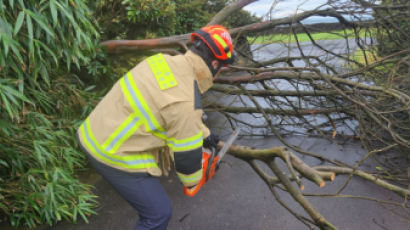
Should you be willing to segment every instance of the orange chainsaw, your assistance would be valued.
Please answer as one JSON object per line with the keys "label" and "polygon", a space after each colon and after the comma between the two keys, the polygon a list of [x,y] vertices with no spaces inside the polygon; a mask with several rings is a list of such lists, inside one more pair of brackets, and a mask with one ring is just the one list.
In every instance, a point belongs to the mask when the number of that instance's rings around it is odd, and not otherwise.
{"label": "orange chainsaw", "polygon": [[213,151],[208,149],[204,149],[203,153],[202,162],[203,160],[202,165],[203,173],[201,181],[196,185],[195,186],[190,188],[186,187],[184,187],[184,191],[185,195],[193,197],[201,188],[204,184],[214,176],[216,170],[218,169],[222,159],[228,150],[230,146],[231,146],[238,136],[240,129],[238,128],[234,130],[234,131],[217,154],[215,154],[215,150]]}

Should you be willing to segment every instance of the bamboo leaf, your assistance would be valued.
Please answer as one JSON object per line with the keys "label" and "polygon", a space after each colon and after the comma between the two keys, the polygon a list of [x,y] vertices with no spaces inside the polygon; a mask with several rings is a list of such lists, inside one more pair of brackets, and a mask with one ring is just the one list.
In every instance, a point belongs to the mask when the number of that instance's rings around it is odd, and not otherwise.
{"label": "bamboo leaf", "polygon": [[[6,66],[6,62],[5,64],[6,61],[5,59],[6,59],[3,55],[1,51],[0,54],[0,66],[2,67]],[[0,37],[0,43],[2,39],[2,38],[1,34]]]}
{"label": "bamboo leaf", "polygon": [[39,40],[37,41],[41,47],[45,50],[52,56],[55,63],[56,64],[58,64],[58,60],[56,54],[45,44]]}
{"label": "bamboo leaf", "polygon": [[32,21],[30,16],[27,16],[26,19],[28,33],[29,41],[28,45],[29,47],[29,51],[32,55],[33,53],[33,36],[34,38],[33,33],[33,26]]}
{"label": "bamboo leaf", "polygon": [[84,221],[85,222],[88,224],[89,223],[88,220],[82,210],[79,209],[78,212]]}
{"label": "bamboo leaf", "polygon": [[9,128],[11,128],[10,124],[8,124],[10,123],[4,120],[0,120],[0,131],[4,133],[5,134],[7,135],[5,136],[10,136],[10,131],[13,131]]}
{"label": "bamboo leaf", "polygon": [[9,2],[11,9],[14,9],[14,0],[9,0]]}
{"label": "bamboo leaf", "polygon": [[17,100],[14,95],[10,94],[5,94],[5,96],[10,100],[8,101],[12,101],[10,102],[15,105],[20,106],[20,104]]}
{"label": "bamboo leaf", "polygon": [[53,25],[56,26],[58,21],[58,13],[56,9],[55,0],[50,0],[50,9],[52,16],[53,21]]}
{"label": "bamboo leaf", "polygon": [[60,214],[56,209],[54,212],[57,219],[59,222],[61,219],[61,215]]}
{"label": "bamboo leaf", "polygon": [[42,65],[40,69],[41,75],[43,79],[46,83],[49,88],[51,84],[49,76],[47,69],[45,65]]}
{"label": "bamboo leaf", "polygon": [[7,99],[3,93],[0,94],[0,95],[4,104],[6,110],[9,115],[10,118],[14,118],[13,111]]}
{"label": "bamboo leaf", "polygon": [[20,62],[21,65],[24,65],[24,61],[21,55],[19,50],[16,46],[12,44],[11,47],[11,48],[13,52],[17,57],[19,62]]}
{"label": "bamboo leaf", "polygon": [[10,40],[8,36],[6,35],[4,35],[2,36],[3,40],[2,38],[3,42],[4,52],[5,57],[7,58],[8,53],[9,49]]}
{"label": "bamboo leaf", "polygon": [[64,14],[64,16],[68,18],[71,23],[73,24],[74,28],[78,29],[77,28],[79,27],[71,12],[70,12],[63,6],[58,2],[55,2],[55,3],[61,10]]}
{"label": "bamboo leaf", "polygon": [[94,85],[92,85],[83,90],[88,91],[90,91],[94,89],[95,88],[97,87]]}
{"label": "bamboo leaf", "polygon": [[19,31],[21,28],[24,21],[24,17],[25,15],[24,11],[20,11],[20,12],[16,21],[16,22],[13,34],[16,35]]}
{"label": "bamboo leaf", "polygon": [[3,203],[0,203],[0,207],[3,211],[4,213],[9,214],[9,210],[7,206]]}
{"label": "bamboo leaf", "polygon": [[58,210],[63,214],[64,214],[64,218],[67,219],[67,217],[72,218],[73,216],[73,214],[69,212],[72,210],[68,211],[66,206],[63,207]]}
{"label": "bamboo leaf", "polygon": [[25,8],[25,5],[23,0],[18,0],[19,2],[19,4],[21,8]]}
{"label": "bamboo leaf", "polygon": [[73,212],[72,216],[73,214],[73,217],[72,218],[74,223],[78,222],[77,221],[78,212],[78,208],[76,206],[72,209],[74,209]]}
{"label": "bamboo leaf", "polygon": [[23,94],[16,90],[11,87],[4,85],[0,85],[0,89],[2,90],[2,93],[7,92],[10,94],[11,94],[26,102],[31,103],[29,99]]}
{"label": "bamboo leaf", "polygon": [[54,38],[55,34],[43,20],[39,15],[27,9],[25,9],[25,12],[31,16],[39,25],[46,33],[50,36]]}
{"label": "bamboo leaf", "polygon": [[0,164],[7,168],[9,167],[9,164],[5,161],[1,159],[0,160]]}

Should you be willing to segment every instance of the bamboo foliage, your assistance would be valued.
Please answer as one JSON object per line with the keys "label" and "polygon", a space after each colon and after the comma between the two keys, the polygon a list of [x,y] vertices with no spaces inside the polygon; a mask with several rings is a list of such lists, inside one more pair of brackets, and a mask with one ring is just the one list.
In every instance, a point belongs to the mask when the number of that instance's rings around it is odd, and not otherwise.
{"label": "bamboo foliage", "polygon": [[[92,66],[91,60],[95,55],[99,35],[95,24],[92,20],[91,13],[84,0],[0,0],[0,218],[8,220],[14,227],[23,225],[31,227],[44,223],[52,224],[61,219],[76,221],[81,218],[86,221],[96,204],[95,197],[90,191],[90,186],[81,183],[73,174],[75,168],[83,165],[83,155],[77,149],[73,140],[73,127],[78,126],[80,115],[88,112],[92,106],[84,103],[84,98],[91,100],[97,95],[84,87],[81,80],[73,72],[88,64]],[[89,73],[98,74],[99,70],[93,65],[95,69],[88,68]]]}
{"label": "bamboo foliage", "polygon": [[[62,1],[53,0],[47,1],[9,1],[0,1],[0,26],[1,30],[0,39],[1,44],[0,61],[0,74],[3,79],[9,79],[0,83],[2,88],[7,87],[6,94],[0,98],[11,118],[17,118],[17,112],[12,105],[19,106],[18,100],[27,100],[22,94],[27,87],[34,87],[37,89],[45,89],[51,86],[52,77],[50,77],[50,70],[63,64],[69,69],[72,63],[79,67],[80,63],[88,61],[87,52],[91,52],[95,50],[94,38],[98,38],[98,33],[89,18],[90,12],[82,0]],[[18,88],[19,93],[10,89]]]}

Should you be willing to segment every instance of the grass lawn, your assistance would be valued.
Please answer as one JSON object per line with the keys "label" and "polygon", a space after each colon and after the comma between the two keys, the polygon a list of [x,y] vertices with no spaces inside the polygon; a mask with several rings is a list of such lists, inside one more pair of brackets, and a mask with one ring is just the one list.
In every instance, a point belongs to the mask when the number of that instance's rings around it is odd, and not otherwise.
{"label": "grass lawn", "polygon": [[[255,44],[260,44],[283,43],[292,43],[296,42],[295,37],[292,33],[288,34],[281,34],[267,35],[255,37],[248,37],[248,42]],[[346,36],[349,38],[355,38],[354,30],[339,30],[337,31],[310,33],[314,40],[329,40],[342,39]],[[304,33],[297,34],[297,38],[299,42],[303,42],[310,41],[310,39],[308,35]],[[358,36],[364,37],[366,31],[360,31]]]}
{"label": "grass lawn", "polygon": [[373,63],[377,61],[378,61],[379,57],[378,56],[374,54],[374,50],[373,52],[369,51],[366,51],[365,53],[360,49],[356,49],[355,53],[353,55],[353,60],[354,60],[362,64],[366,64],[365,57],[365,55],[368,63],[369,64]]}

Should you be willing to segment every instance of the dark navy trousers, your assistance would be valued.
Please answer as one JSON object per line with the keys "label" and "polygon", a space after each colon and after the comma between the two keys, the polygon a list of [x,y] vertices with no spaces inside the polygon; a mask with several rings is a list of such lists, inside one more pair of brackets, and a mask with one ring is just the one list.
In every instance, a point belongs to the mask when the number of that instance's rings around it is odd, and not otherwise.
{"label": "dark navy trousers", "polygon": [[137,223],[136,230],[166,230],[171,215],[172,209],[170,200],[167,194],[157,178],[151,176],[147,173],[130,173],[118,170],[105,165],[99,162],[92,157],[83,149],[87,155],[89,161],[99,174],[101,174],[115,189],[134,209],[138,211],[140,217]]}

